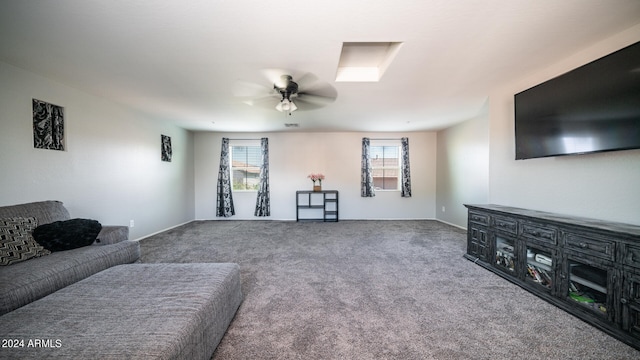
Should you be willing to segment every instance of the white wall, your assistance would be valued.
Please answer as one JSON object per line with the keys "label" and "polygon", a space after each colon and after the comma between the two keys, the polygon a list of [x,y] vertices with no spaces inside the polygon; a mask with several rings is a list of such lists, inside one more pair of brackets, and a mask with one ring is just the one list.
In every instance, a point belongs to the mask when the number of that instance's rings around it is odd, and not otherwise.
{"label": "white wall", "polygon": [[489,106],[488,101],[476,117],[462,123],[438,132],[437,163],[437,199],[436,208],[437,218],[444,222],[466,228],[467,224],[467,210],[463,204],[480,204],[487,203],[489,198]]}
{"label": "white wall", "polygon": [[515,161],[513,95],[519,92],[613,52],[640,40],[640,25],[616,36],[596,44],[569,58],[493,91],[490,98],[490,202],[500,204],[628,223],[640,225],[640,150],[633,150],[583,155],[523,160]]}
{"label": "white wall", "polygon": [[[6,64],[0,62],[0,165],[2,172],[0,179],[0,205],[53,199],[63,201],[73,217],[92,218],[104,224],[128,225],[131,219],[135,220],[135,227],[130,229],[130,238],[134,239],[194,219],[193,155],[193,134],[162,119],[155,119],[124,107]],[[49,102],[64,107],[66,151],[34,149],[32,130],[32,98]],[[160,134],[171,136],[173,151],[172,162],[160,162]]]}
{"label": "white wall", "polygon": [[[257,134],[200,132],[195,135],[195,169],[196,219],[215,219],[216,186],[222,137],[239,139],[269,137],[270,150],[270,170],[271,216],[267,219],[286,220],[295,220],[295,190],[311,190],[312,184],[306,175],[316,172],[324,173],[326,177],[322,184],[324,189],[331,189],[340,191],[340,219],[435,219],[436,147],[436,134],[431,132],[407,133],[263,133]],[[399,138],[406,135],[409,139],[412,180],[412,198],[402,198],[399,192],[378,192],[374,198],[360,198],[360,174],[361,140],[364,136],[374,138]],[[235,215],[230,219],[260,219],[253,216],[256,198],[256,192],[234,192]]]}
{"label": "white wall", "polygon": [[[487,202],[630,223],[640,224],[640,150],[515,161],[513,136],[513,94],[547,80],[640,40],[640,25],[588,48],[572,57],[491,91],[488,105],[475,118],[439,133],[271,133],[265,134],[188,132],[163,119],[157,119],[0,62],[0,165],[3,170],[0,179],[0,205],[48,199],[62,200],[74,217],[94,218],[105,224],[127,224],[134,218],[136,226],[131,229],[131,238],[137,238],[194,219],[215,219],[215,196],[221,137],[240,138],[270,137],[272,219],[295,220],[295,190],[312,188],[306,176],[313,171],[325,173],[324,189],[339,189],[341,219],[438,219],[465,227],[463,204]],[[408,136],[410,140],[413,198],[401,198],[398,192],[378,193],[375,198],[360,198],[360,145],[362,136],[381,138]],[[32,97],[65,107],[66,151],[33,149],[31,114]],[[235,193],[237,219],[254,219],[255,193]],[[171,135],[174,154],[172,163],[160,162],[160,134]]]}

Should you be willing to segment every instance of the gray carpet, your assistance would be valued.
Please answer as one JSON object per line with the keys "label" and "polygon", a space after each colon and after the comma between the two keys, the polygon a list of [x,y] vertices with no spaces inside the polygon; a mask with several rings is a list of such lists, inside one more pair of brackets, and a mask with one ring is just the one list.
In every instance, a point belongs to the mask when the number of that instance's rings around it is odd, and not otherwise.
{"label": "gray carpet", "polygon": [[141,240],[142,262],[235,262],[240,264],[242,287],[245,299],[213,357],[217,360],[230,359],[571,359],[640,359],[640,352],[555,307],[462,257],[466,248],[466,232],[435,221],[341,221],[337,223],[303,223],[272,221],[198,221]]}

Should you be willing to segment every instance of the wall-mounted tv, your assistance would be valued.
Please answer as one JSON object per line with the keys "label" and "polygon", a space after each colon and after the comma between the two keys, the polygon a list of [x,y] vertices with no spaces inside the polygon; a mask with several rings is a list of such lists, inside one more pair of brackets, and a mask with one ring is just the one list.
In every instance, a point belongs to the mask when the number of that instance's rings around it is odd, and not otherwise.
{"label": "wall-mounted tv", "polygon": [[524,159],[608,151],[635,149],[640,148],[640,42],[620,50],[515,95],[515,131],[516,159]]}

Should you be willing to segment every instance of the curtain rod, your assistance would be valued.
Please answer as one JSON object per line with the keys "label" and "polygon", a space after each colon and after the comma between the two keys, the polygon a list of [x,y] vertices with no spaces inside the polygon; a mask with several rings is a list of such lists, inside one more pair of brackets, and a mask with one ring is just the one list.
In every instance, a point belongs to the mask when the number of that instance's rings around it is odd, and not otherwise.
{"label": "curtain rod", "polygon": [[261,140],[261,138],[227,138],[230,140],[242,141],[253,140]]}

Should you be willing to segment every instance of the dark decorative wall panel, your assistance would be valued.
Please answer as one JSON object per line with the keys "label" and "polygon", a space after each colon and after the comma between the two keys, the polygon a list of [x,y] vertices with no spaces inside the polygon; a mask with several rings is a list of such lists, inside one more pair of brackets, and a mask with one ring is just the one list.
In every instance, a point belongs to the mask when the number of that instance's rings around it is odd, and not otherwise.
{"label": "dark decorative wall panel", "polygon": [[34,148],[58,150],[64,150],[64,108],[60,106],[55,105],[36,99],[32,99],[33,121]]}
{"label": "dark decorative wall panel", "polygon": [[161,135],[161,160],[167,162],[171,162],[172,154],[171,138],[170,137],[165,135]]}

